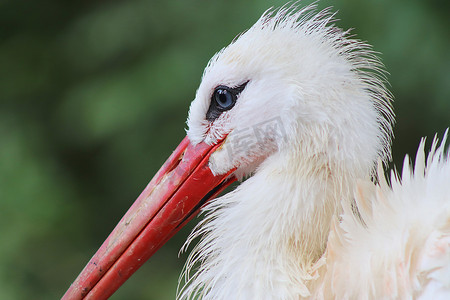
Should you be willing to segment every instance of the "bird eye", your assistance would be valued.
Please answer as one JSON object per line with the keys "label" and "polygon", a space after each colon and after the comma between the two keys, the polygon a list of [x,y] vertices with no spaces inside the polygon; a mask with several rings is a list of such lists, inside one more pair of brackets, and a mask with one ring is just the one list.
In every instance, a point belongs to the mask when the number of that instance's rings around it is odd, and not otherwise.
{"label": "bird eye", "polygon": [[221,87],[223,88],[218,88],[214,91],[213,98],[213,99],[216,103],[219,109],[223,110],[227,110],[231,109],[234,105],[236,101],[236,96],[233,92],[226,88]]}
{"label": "bird eye", "polygon": [[222,113],[233,108],[236,103],[237,99],[239,95],[244,89],[247,85],[248,81],[236,87],[230,87],[222,85],[216,87],[211,97],[211,100],[209,108],[206,114],[206,119],[211,122],[218,118]]}

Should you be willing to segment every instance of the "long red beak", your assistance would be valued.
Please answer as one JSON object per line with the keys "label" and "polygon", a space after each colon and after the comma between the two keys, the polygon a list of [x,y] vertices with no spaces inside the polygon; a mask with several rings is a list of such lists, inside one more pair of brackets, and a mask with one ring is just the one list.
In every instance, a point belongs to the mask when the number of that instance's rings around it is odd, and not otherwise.
{"label": "long red beak", "polygon": [[134,203],[67,291],[62,299],[107,299],[141,266],[167,241],[196,214],[205,203],[216,196],[236,179],[232,174],[235,170],[231,170],[226,174],[217,176],[213,175],[208,165],[210,155],[222,144],[220,143],[211,146],[204,143],[192,145],[186,136]]}

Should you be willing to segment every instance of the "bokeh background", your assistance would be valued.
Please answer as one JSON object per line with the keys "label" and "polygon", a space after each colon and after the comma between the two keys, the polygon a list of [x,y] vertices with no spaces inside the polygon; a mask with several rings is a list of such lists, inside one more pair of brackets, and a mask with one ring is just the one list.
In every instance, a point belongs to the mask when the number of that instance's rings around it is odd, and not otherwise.
{"label": "bokeh background", "polygon": [[[200,81],[202,71],[213,54],[232,40],[234,36],[251,26],[268,7],[281,5],[285,1],[251,0],[212,1],[202,0],[176,0],[172,1],[134,0],[122,1],[0,0],[0,299],[56,299],[60,297],[169,154],[183,137],[188,106]],[[441,135],[450,124],[450,33],[449,2],[445,0],[342,0],[320,2],[319,7],[335,6],[340,27],[355,28],[352,32],[375,46],[390,73],[389,79],[395,99],[397,122],[395,129],[394,159],[400,166],[404,153],[414,153],[421,136],[433,136],[436,131]],[[177,253],[189,231],[186,227],[123,286],[111,299],[174,299],[179,274],[187,255]]]}

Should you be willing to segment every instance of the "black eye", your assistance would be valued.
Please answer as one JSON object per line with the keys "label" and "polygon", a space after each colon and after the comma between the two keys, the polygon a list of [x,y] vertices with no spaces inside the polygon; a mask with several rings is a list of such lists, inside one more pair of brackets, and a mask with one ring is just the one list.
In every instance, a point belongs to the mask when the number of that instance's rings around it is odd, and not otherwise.
{"label": "black eye", "polygon": [[218,118],[222,113],[233,108],[236,102],[239,95],[244,89],[248,82],[248,81],[236,87],[230,87],[222,85],[216,87],[213,92],[209,108],[206,114],[206,119],[211,122]]}
{"label": "black eye", "polygon": [[221,88],[216,88],[212,97],[213,99],[216,103],[219,109],[226,110],[227,110],[231,109],[234,105],[236,101],[236,94],[233,94],[233,91],[230,91],[228,88],[224,87],[219,87]]}

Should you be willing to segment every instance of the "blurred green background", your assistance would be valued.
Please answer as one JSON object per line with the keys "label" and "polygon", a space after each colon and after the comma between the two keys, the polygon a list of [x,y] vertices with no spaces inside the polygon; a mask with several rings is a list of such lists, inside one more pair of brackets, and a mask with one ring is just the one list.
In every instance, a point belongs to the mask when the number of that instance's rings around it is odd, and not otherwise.
{"label": "blurred green background", "polygon": [[[156,1],[122,1],[0,0],[0,299],[56,299],[60,297],[168,155],[183,137],[188,106],[200,81],[202,71],[211,56],[231,41],[233,37],[252,25],[267,7],[282,5],[284,1],[253,0],[213,1],[200,0]],[[389,80],[394,94],[397,123],[395,128],[394,159],[400,166],[404,153],[415,153],[420,136],[440,134],[450,125],[450,23],[448,2],[444,0],[343,0],[319,2],[319,8],[334,6],[341,27],[354,28],[353,33],[374,45],[390,73]],[[111,299],[174,299],[179,274],[187,255],[176,256],[189,231],[187,227],[124,285]]]}

